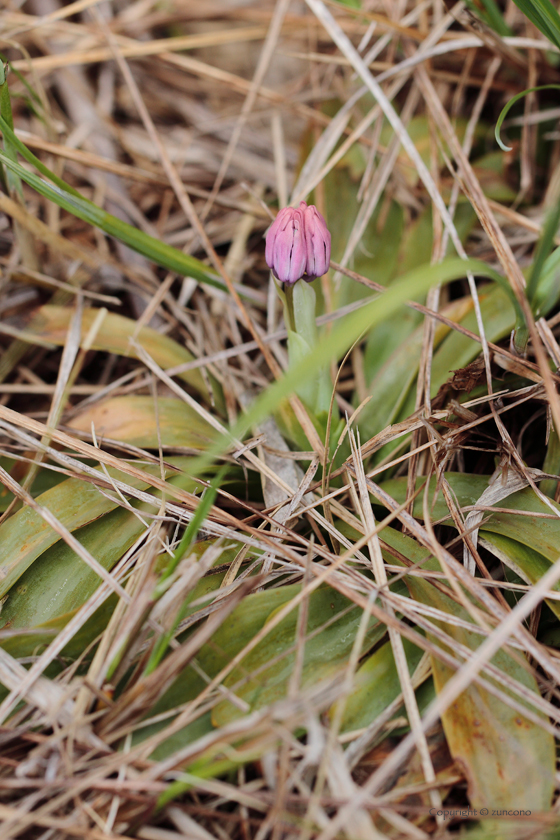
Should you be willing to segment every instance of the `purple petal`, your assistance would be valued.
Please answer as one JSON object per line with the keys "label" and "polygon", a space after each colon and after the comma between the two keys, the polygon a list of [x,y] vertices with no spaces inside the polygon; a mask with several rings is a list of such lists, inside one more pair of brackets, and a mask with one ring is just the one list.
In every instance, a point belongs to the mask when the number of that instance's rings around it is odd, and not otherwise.
{"label": "purple petal", "polygon": [[273,260],[273,270],[277,278],[282,282],[293,284],[304,275],[306,264],[306,254],[303,219],[298,211],[294,211],[294,216],[284,230],[280,231],[275,238]]}
{"label": "purple petal", "polygon": [[281,209],[266,235],[265,259],[277,279],[291,285],[301,278],[310,281],[324,274],[328,269],[330,260],[331,238],[324,219],[313,204],[308,206],[303,200],[298,208],[288,207]]}
{"label": "purple petal", "polygon": [[269,268],[273,267],[274,242],[279,231],[284,228],[288,222],[294,208],[287,207],[280,210],[267,232],[266,237],[265,259]]}
{"label": "purple petal", "polygon": [[317,210],[314,205],[310,205],[305,211],[306,240],[307,250],[307,265],[306,270],[309,280],[314,279],[325,274],[329,267],[331,250],[331,237],[323,217]]}

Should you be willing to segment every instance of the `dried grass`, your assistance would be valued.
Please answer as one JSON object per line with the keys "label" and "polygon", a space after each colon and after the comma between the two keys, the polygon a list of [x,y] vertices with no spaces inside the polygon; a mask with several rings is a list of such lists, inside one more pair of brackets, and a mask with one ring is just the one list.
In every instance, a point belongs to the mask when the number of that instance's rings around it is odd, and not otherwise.
{"label": "dried grass", "polygon": [[[0,455],[17,459],[11,473],[0,467],[0,481],[15,497],[2,521],[22,504],[35,512],[100,578],[99,586],[59,632],[23,659],[0,647],[0,681],[8,691],[0,705],[0,838],[144,838],[148,840],[309,837],[451,837],[449,825],[428,815],[448,794],[463,807],[466,777],[437,740],[441,716],[470,684],[480,687],[549,733],[558,732],[559,653],[536,639],[530,622],[545,598],[558,600],[558,563],[531,586],[495,580],[476,537],[483,518],[515,488],[531,485],[555,518],[558,510],[534,483],[549,474],[528,469],[507,420],[539,399],[559,429],[558,374],[557,318],[535,320],[526,300],[521,265],[542,229],[542,197],[534,186],[535,102],[527,98],[520,141],[523,211],[487,197],[469,157],[480,116],[489,101],[499,108],[507,95],[556,73],[538,57],[550,47],[511,5],[506,12],[515,38],[471,30],[462,1],[446,12],[439,3],[364,2],[362,11],[321,0],[252,2],[99,3],[87,0],[61,7],[53,0],[9,1],[0,15],[3,48],[17,72],[10,79],[17,135],[55,171],[115,216],[209,263],[229,293],[162,270],[26,189],[25,204],[0,193]],[[507,277],[528,321],[532,359],[487,338],[474,276],[467,274],[480,335],[447,317],[446,300],[432,290],[426,304],[409,303],[425,322],[414,413],[363,441],[352,429],[369,399],[359,346],[338,380],[337,404],[349,419],[345,432],[352,454],[325,478],[328,452],[302,400],[294,394],[289,404],[309,443],[306,451],[289,449],[273,420],[256,424],[247,441],[229,431],[269,382],[280,379],[288,366],[278,302],[267,282],[261,238],[270,220],[269,204],[314,195],[319,207],[324,201],[324,181],[356,143],[367,161],[360,187],[360,209],[335,275],[353,278],[373,291],[384,287],[350,268],[356,248],[385,195],[395,195],[410,216],[431,199],[435,232],[432,261],[443,259],[449,238],[462,258],[479,249]],[[247,495],[220,487],[202,530],[214,542],[199,559],[183,558],[160,602],[153,598],[164,556],[171,556],[200,502],[195,490],[209,483],[199,474],[190,489],[173,482],[175,446],[140,447],[72,429],[72,418],[109,398],[134,395],[175,396],[226,441],[218,460],[244,470]],[[61,520],[29,493],[41,465],[89,483],[122,509],[134,509],[145,528],[108,572]],[[277,588],[280,583],[302,585],[213,677],[195,697],[142,721],[188,665],[198,669],[197,655],[249,593]],[[363,611],[350,656],[338,677],[301,687],[310,599],[324,584]],[[368,727],[344,734],[340,728],[372,615],[388,630],[402,691]],[[464,402],[451,425],[449,408],[430,398],[435,331],[440,324],[480,343],[489,394]],[[457,505],[442,468],[481,440],[472,436],[490,424],[497,433],[510,482],[471,505]],[[296,612],[293,646],[294,665],[285,697],[254,710],[236,692],[259,673],[243,673],[242,661]],[[129,358],[92,350],[100,321],[80,340],[82,306],[108,306],[138,322]],[[387,562],[383,530],[392,522],[440,561],[443,572]],[[185,727],[216,709],[226,697],[243,714],[158,760],[153,754]],[[50,340],[30,339],[32,309],[47,302],[74,307],[62,352]],[[396,594],[387,585],[406,576],[427,582],[465,609],[468,620]],[[186,346],[193,359],[164,371],[137,337],[146,325]],[[95,646],[69,661],[61,653],[112,594],[120,600]],[[461,538],[446,544],[440,521],[431,521],[428,489],[417,491],[417,477],[435,473]],[[430,655],[455,672],[425,713],[418,709],[416,690],[430,674]],[[542,688],[542,697],[499,669],[491,659],[501,649],[523,662]],[[464,246],[453,217],[461,194],[468,196],[481,226]],[[221,415],[176,376],[197,370],[210,394],[215,380],[224,392]],[[409,135],[410,121],[420,113],[427,117],[435,153],[426,165]],[[194,616],[174,619],[196,584],[222,569],[222,584],[195,604]],[[409,477],[406,499],[398,503],[374,479],[393,467]],[[497,366],[531,383],[492,394]],[[334,312],[327,283],[323,286],[327,326],[363,304],[352,300]],[[155,639],[169,633],[169,653],[154,670],[146,669]],[[449,635],[452,625],[481,637],[475,652]],[[376,100],[367,114],[358,111],[358,77]],[[410,674],[403,645],[409,639],[425,653]],[[393,736],[395,713],[406,709],[409,734]],[[555,820],[556,806],[526,827],[532,833]],[[380,114],[394,127],[389,146],[382,144]],[[385,446],[401,442],[381,464],[368,461]],[[134,734],[159,720],[167,724],[140,741]],[[38,96],[37,115],[29,107],[24,79]],[[231,541],[238,547],[234,557],[217,566]],[[549,176],[555,175],[559,146],[555,138]],[[374,519],[372,498],[386,511],[380,523]],[[313,148],[300,168],[304,134]],[[514,591],[524,595],[512,609],[504,594]],[[477,91],[472,114],[466,112],[467,91]],[[412,517],[415,495],[424,506],[423,517]],[[339,100],[334,118],[321,105]],[[437,145],[444,149],[447,169],[437,162]],[[455,116],[469,123],[460,139]]]}

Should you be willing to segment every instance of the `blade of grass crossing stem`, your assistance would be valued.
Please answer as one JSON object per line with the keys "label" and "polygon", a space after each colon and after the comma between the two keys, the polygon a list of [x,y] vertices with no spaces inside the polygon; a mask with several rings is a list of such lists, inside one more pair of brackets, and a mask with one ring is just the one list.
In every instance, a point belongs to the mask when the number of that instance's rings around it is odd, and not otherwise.
{"label": "blade of grass crossing stem", "polygon": [[[195,541],[199,531],[210,510],[227,471],[227,467],[223,467],[215,477],[202,496],[199,504],[167,568],[155,589],[155,598],[159,599],[167,590],[170,579],[182,558],[190,549]],[[193,593],[189,593],[178,612],[170,629],[157,640],[145,670],[145,677],[153,672],[162,659],[178,626],[185,616]]]}
{"label": "blade of grass crossing stem", "polygon": [[13,161],[5,154],[0,153],[0,160],[6,168],[17,175],[40,194],[68,212],[114,237],[159,265],[182,276],[190,276],[197,280],[225,291],[226,287],[218,278],[210,273],[202,262],[163,242],[156,239],[113,216],[77,194],[48,183],[34,174],[27,171],[18,163]]}
{"label": "blade of grass crossing stem", "polygon": [[188,472],[194,476],[206,468],[232,444],[232,439],[241,440],[250,429],[275,412],[283,400],[289,399],[301,384],[309,380],[333,360],[338,360],[361,335],[387,318],[412,298],[416,299],[426,293],[431,286],[464,277],[470,271],[474,275],[488,277],[500,283],[504,280],[492,269],[481,261],[449,258],[436,265],[426,265],[409,272],[373,301],[340,321],[330,334],[322,337],[306,358],[292,368],[280,379],[268,386],[255,401],[244,416],[239,419],[228,435],[223,435],[202,455],[193,459]]}

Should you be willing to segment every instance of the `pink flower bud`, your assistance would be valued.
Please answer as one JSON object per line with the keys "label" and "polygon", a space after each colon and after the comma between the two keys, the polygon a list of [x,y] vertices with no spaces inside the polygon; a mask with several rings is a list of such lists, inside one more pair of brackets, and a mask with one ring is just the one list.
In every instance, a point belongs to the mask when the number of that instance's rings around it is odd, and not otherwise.
{"label": "pink flower bud", "polygon": [[313,204],[309,206],[302,201],[299,208],[286,207],[280,211],[267,233],[265,257],[267,263],[279,281],[292,285],[302,277],[308,282],[324,274],[328,269],[330,260],[331,238],[324,219]]}
{"label": "pink flower bud", "polygon": [[329,267],[331,250],[331,235],[327,228],[325,220],[313,204],[304,208],[305,227],[307,252],[306,280],[311,281],[325,274]]}

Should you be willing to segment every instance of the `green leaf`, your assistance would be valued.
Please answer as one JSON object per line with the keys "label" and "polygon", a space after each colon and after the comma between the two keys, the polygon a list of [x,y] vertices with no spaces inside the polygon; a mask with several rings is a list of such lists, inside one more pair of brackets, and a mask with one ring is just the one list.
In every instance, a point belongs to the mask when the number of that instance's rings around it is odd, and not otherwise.
{"label": "green leaf", "polygon": [[515,4],[538,29],[556,46],[560,49],[560,17],[556,9],[549,0],[514,0]]}
{"label": "green leaf", "polygon": [[[362,610],[352,605],[350,601],[330,588],[321,588],[311,593],[308,605],[308,617],[301,684],[302,688],[342,673],[347,664],[362,615]],[[289,681],[294,667],[296,634],[298,615],[294,609],[244,658],[242,662],[226,679],[224,684],[254,710],[275,702],[286,696]],[[221,726],[240,716],[242,712],[228,700],[223,700],[214,710],[212,717],[215,726]],[[374,644],[385,634],[385,627],[374,619],[370,619],[366,636],[366,648]]]}
{"label": "green leaf", "polygon": [[[369,438],[376,434],[395,421],[402,413],[402,407],[417,376],[419,363],[424,336],[424,325],[418,325],[405,342],[397,344],[392,354],[378,370],[367,390],[374,396],[358,416],[358,422],[361,432]],[[471,298],[464,298],[450,304],[443,312],[450,319],[461,323],[473,308],[473,304]],[[438,348],[450,332],[450,328],[439,323],[435,328],[434,347]],[[399,334],[405,319],[410,318],[408,310],[401,320],[401,327],[390,320],[384,325],[387,331],[393,330]]]}
{"label": "green leaf", "polygon": [[[289,585],[277,589],[262,591],[249,595],[233,611],[214,635],[211,642],[203,646],[197,656],[197,664],[210,679],[214,678],[254,637],[262,628],[273,611],[287,603],[299,593],[300,585]],[[174,709],[184,703],[196,698],[206,684],[200,675],[189,665],[147,714],[146,719]],[[197,720],[162,743],[151,757],[161,760],[196,738],[201,724]],[[216,590],[222,581],[223,575],[213,575],[201,580],[197,586],[194,601]],[[152,723],[138,728],[133,737],[134,744],[163,729],[166,723]]]}
{"label": "green leaf", "polygon": [[[470,803],[473,808],[520,808],[536,811],[549,809],[555,785],[555,743],[551,734],[527,719],[481,687],[471,684],[442,715],[442,722],[451,753],[466,772]],[[384,552],[387,562],[402,566],[400,555],[428,570],[441,571],[438,561],[412,539],[387,526],[381,536],[386,545]],[[413,599],[467,621],[472,620],[466,611],[427,580],[406,574],[405,581]],[[523,686],[538,694],[538,686],[528,668],[501,649],[491,660],[494,665]],[[484,637],[450,623],[432,620],[456,642],[475,651]],[[432,655],[432,667],[436,691],[440,692],[456,672]],[[520,703],[524,703],[506,688],[499,687]],[[453,655],[457,652],[450,646],[447,651]],[[435,644],[442,645],[437,639],[432,638]]]}
{"label": "green leaf", "polygon": [[[341,732],[357,730],[366,727],[382,713],[401,692],[401,686],[390,642],[386,643],[365,660],[356,673],[353,690],[346,701],[341,726]],[[411,675],[420,661],[423,651],[404,638],[403,643],[410,673]]]}
{"label": "green leaf", "polygon": [[[47,468],[43,468],[38,471],[37,477],[33,483],[33,487],[31,493],[33,497],[37,496],[54,486],[66,480],[67,476],[63,473]],[[28,464],[10,458],[0,457],[0,466],[16,479],[18,475],[23,475],[28,468]],[[0,513],[5,512],[14,499],[13,494],[5,487],[0,485]]]}
{"label": "green leaf", "polygon": [[[58,540],[39,555],[10,588],[3,602],[0,614],[0,629],[21,630],[20,634],[2,641],[2,646],[14,655],[27,656],[34,654],[40,646],[49,642],[98,588],[100,583],[99,576],[62,540]],[[85,549],[107,570],[111,570],[145,530],[142,513],[154,509],[146,503],[132,502],[138,513],[118,507],[74,531],[74,535]],[[114,607],[114,599],[111,595],[105,603],[83,627],[64,650],[64,655],[76,657],[104,630]],[[47,502],[52,513],[76,492],[76,485],[91,486],[70,479],[58,500],[45,493],[38,501]],[[169,477],[169,482],[193,491],[195,484],[182,474]],[[201,542],[193,550],[200,553],[206,545]],[[22,540],[29,539],[29,532],[22,532]],[[201,582],[200,594],[206,591],[205,583]],[[172,459],[177,466],[185,459]],[[59,511],[59,518],[64,519],[64,513]]]}
{"label": "green leaf", "polygon": [[87,407],[72,418],[68,423],[69,428],[89,433],[93,422],[97,434],[103,437],[131,444],[138,447],[157,449],[160,441],[162,446],[172,448],[183,447],[202,450],[216,437],[216,432],[191,406],[177,398],[157,397],[157,414],[153,396],[125,395],[111,398]]}
{"label": "green leaf", "polygon": [[[100,578],[63,540],[58,540],[55,544],[41,554],[27,569],[10,589],[0,614],[0,629],[36,628],[56,619],[67,619],[98,589]],[[76,531],[75,536],[79,541],[105,569],[110,570],[143,532],[146,528],[140,518],[127,510],[118,508]]]}
{"label": "green leaf", "polygon": [[531,269],[526,291],[527,297],[534,311],[535,298],[542,297],[542,292],[539,296],[539,285],[556,236],[560,222],[560,201],[557,201],[555,206],[548,210],[545,220],[541,236],[538,243],[531,267]]}
{"label": "green leaf", "polygon": [[547,314],[555,305],[560,296],[560,248],[556,248],[548,257],[545,261],[531,302],[532,308],[534,313],[537,318]]}
{"label": "green leaf", "polygon": [[[158,599],[164,595],[178,565],[185,555],[190,552],[201,528],[213,504],[228,469],[226,464],[212,480],[210,486],[206,488],[195,511],[193,516],[154,590],[154,599]],[[171,642],[180,623],[187,616],[189,606],[195,594],[191,591],[186,597],[167,631],[160,636],[154,646],[144,672],[145,676],[151,674],[162,660],[168,647]]]}
{"label": "green leaf", "polygon": [[[529,516],[505,512],[487,513],[480,531],[485,534],[493,533],[500,534],[534,550],[537,545],[540,554],[550,562],[555,562],[560,554],[560,517],[546,518],[534,517],[529,514],[551,515],[551,508],[541,501],[531,488],[515,492],[499,502],[500,509],[525,510]],[[460,507],[475,505],[488,485],[488,476],[474,475],[462,473],[446,473],[445,476]],[[398,478],[383,482],[384,489],[396,500],[403,502],[406,496],[407,479]],[[448,525],[454,526],[441,492],[435,502],[430,508],[432,519],[437,520],[449,517]],[[423,501],[421,496],[414,501],[414,515],[423,519]],[[431,501],[436,488],[436,480],[431,478],[429,491]],[[560,512],[560,505],[550,501],[553,510]],[[417,487],[421,486],[425,479],[418,476]]]}
{"label": "green leaf", "polygon": [[[0,597],[6,594],[33,562],[52,545],[59,540],[59,536],[36,511],[24,506],[0,525]],[[93,484],[86,480],[68,479],[37,497],[37,503],[48,510],[70,531],[74,531],[117,507],[118,503],[108,498]],[[109,474],[125,481],[130,486],[141,489],[148,487],[149,479],[144,482],[109,468]],[[147,466],[146,472],[155,469]]]}
{"label": "green leaf", "polygon": [[[411,386],[417,375],[421,329],[414,336],[414,341],[398,351],[399,367],[394,369],[399,372],[395,377],[395,387],[402,389],[391,399],[389,392],[379,403],[378,392],[375,381],[371,387],[375,397],[371,406],[367,405],[362,417],[364,432],[368,437],[383,429],[390,422],[397,422],[410,416],[415,410],[416,392]],[[432,399],[450,377],[453,370],[463,368],[477,357],[481,351],[480,343],[457,331],[450,331],[439,344],[433,358],[431,376]],[[480,307],[487,340],[494,342],[510,334],[516,323],[516,316],[509,297],[500,286],[486,286],[479,291]],[[478,334],[476,318],[471,306],[470,310],[459,322],[473,333]],[[390,392],[391,368],[388,363],[384,374],[386,391]],[[375,456],[377,462],[387,455],[387,449],[383,448]],[[392,412],[388,417],[385,412],[389,406]],[[390,452],[395,445],[390,445]]]}
{"label": "green leaf", "polygon": [[[499,558],[506,566],[512,570],[524,581],[529,584],[535,584],[548,571],[552,564],[539,552],[532,547],[503,534],[484,530],[480,530],[480,543]],[[558,618],[560,618],[560,602],[552,599],[546,599],[546,603]],[[560,593],[560,583],[556,583],[551,589]]]}
{"label": "green leaf", "polygon": [[[144,326],[139,330],[135,321],[114,313],[106,312],[91,345],[91,349],[136,358],[137,354],[130,340],[134,339],[152,358],[158,365],[164,369],[192,362],[194,358],[188,350],[169,337],[158,332],[150,327]],[[30,336],[35,336],[59,346],[64,346],[73,312],[71,308],[52,305],[46,305],[37,309],[25,333]],[[207,398],[208,389],[199,370],[195,369],[177,375]],[[85,339],[100,311],[95,308],[89,308],[84,311],[82,317],[82,343]]]}

